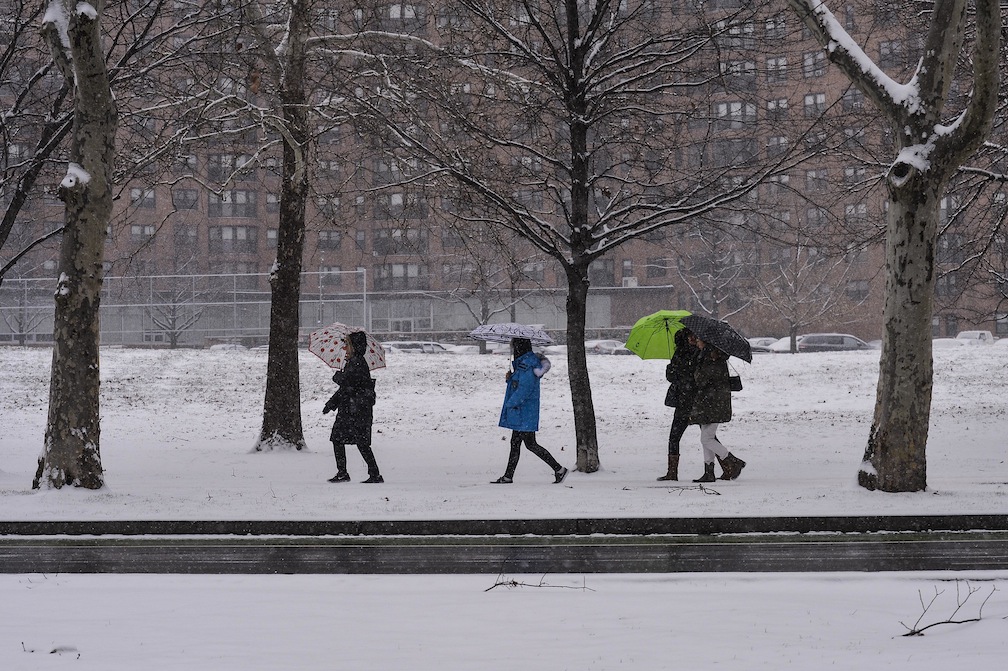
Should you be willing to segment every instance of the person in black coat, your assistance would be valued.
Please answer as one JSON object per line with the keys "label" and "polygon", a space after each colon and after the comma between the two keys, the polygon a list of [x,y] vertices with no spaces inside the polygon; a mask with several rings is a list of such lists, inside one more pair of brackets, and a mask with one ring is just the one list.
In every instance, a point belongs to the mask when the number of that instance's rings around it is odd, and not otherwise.
{"label": "person in black coat", "polygon": [[675,347],[670,362],[666,368],[666,378],[670,385],[666,396],[665,405],[675,408],[668,441],[668,472],[656,480],[661,481],[677,481],[680,456],[680,440],[690,424],[690,416],[696,391],[694,373],[698,351],[688,329],[682,328],[674,334]]}
{"label": "person in black coat", "polygon": [[335,483],[349,481],[345,446],[349,443],[356,445],[368,467],[369,478],[364,483],[384,483],[371,447],[371,439],[373,416],[373,406],[376,400],[375,384],[363,355],[367,347],[366,334],[359,331],[348,334],[347,340],[347,361],[343,370],[335,373],[332,380],[340,386],[323,408],[323,415],[333,410],[337,411],[330,438],[333,444],[337,473],[328,481]]}
{"label": "person in black coat", "polygon": [[702,483],[714,482],[715,456],[724,471],[721,480],[733,480],[739,476],[746,463],[734,455],[721,443],[716,434],[719,424],[729,422],[732,417],[732,406],[727,354],[699,338],[694,338],[698,351],[694,373],[695,393],[690,414],[690,423],[700,425],[701,443],[704,459],[705,470],[703,476],[692,481]]}

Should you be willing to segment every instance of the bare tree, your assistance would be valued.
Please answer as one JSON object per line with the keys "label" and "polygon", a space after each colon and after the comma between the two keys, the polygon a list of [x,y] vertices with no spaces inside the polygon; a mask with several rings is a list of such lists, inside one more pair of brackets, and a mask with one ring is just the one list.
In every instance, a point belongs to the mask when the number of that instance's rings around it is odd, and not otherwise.
{"label": "bare tree", "polygon": [[32,487],[73,485],[96,489],[105,484],[100,457],[99,388],[99,308],[103,269],[103,246],[112,208],[112,174],[115,158],[116,108],[108,77],[100,34],[102,5],[52,2],[43,21],[43,29],[60,72],[73,87],[75,104],[70,163],[59,194],[66,205],[66,221],[58,268],[60,275],[55,297],[56,305],[49,411],[44,448]]}
{"label": "bare tree", "polygon": [[[458,0],[438,5],[439,38],[391,39],[386,31],[361,32],[374,63],[372,80],[360,89],[357,101],[400,151],[418,157],[430,169],[425,178],[459,186],[483,203],[497,227],[514,232],[557,263],[566,282],[568,358],[579,471],[592,472],[599,468],[598,439],[584,344],[589,268],[593,262],[627,242],[720,209],[728,209],[751,193],[769,173],[780,169],[781,159],[761,164],[742,130],[754,116],[755,102],[739,102],[711,108],[709,91],[720,84],[724,69],[716,38],[727,36],[738,24],[734,15],[713,26],[702,9],[666,12],[660,3],[606,0],[594,2],[524,0],[503,5],[476,0]],[[733,132],[715,161],[706,162],[704,129],[720,125]]]}
{"label": "bare tree", "polygon": [[945,110],[959,57],[970,25],[967,0],[935,0],[917,69],[908,84],[897,83],[866,55],[819,0],[788,0],[800,18],[824,46],[825,54],[878,108],[895,132],[897,154],[888,173],[887,250],[887,276],[882,357],[874,418],[858,479],[862,487],[892,492],[919,491],[926,489],[926,453],[933,375],[930,335],[935,279],[935,255],[939,204],[948,184],[962,164],[981,147],[989,131],[997,106],[1001,23],[1000,4],[997,0],[976,0],[972,57],[972,93],[960,113]]}

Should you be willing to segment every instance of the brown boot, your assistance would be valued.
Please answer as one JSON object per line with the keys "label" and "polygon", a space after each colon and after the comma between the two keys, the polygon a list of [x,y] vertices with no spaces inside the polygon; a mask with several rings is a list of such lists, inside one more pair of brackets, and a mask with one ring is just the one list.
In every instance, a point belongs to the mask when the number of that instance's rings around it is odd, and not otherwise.
{"label": "brown boot", "polygon": [[668,454],[668,470],[666,474],[656,479],[659,481],[678,481],[678,473],[679,455]]}
{"label": "brown boot", "polygon": [[733,480],[740,476],[742,469],[746,466],[746,462],[736,457],[731,452],[723,459],[717,457],[723,470],[722,480]]}
{"label": "brown boot", "polygon": [[700,483],[704,483],[715,482],[716,478],[714,474],[714,462],[705,463],[705,471],[703,475],[699,478],[693,480],[693,482]]}

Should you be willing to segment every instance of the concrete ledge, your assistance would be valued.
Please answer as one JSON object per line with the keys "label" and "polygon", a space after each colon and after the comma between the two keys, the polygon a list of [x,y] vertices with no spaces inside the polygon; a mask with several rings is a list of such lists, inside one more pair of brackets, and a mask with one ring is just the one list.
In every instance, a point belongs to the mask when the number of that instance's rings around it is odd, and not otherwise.
{"label": "concrete ledge", "polygon": [[74,521],[0,521],[0,536],[151,535],[228,535],[321,536],[490,536],[499,535],[586,536],[595,534],[643,536],[648,535],[698,535],[776,533],[864,533],[877,532],[1008,531],[1008,515],[933,515],[929,516],[833,516],[712,518],[599,518],[577,519],[419,520],[299,521],[126,520]]}

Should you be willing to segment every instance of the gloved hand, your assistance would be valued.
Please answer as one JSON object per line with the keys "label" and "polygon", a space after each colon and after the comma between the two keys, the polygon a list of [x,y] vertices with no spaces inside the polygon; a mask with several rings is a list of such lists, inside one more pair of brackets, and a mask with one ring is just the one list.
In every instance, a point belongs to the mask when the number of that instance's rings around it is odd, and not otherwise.
{"label": "gloved hand", "polygon": [[329,412],[334,409],[328,402],[324,407],[322,412],[323,414],[327,414]]}

